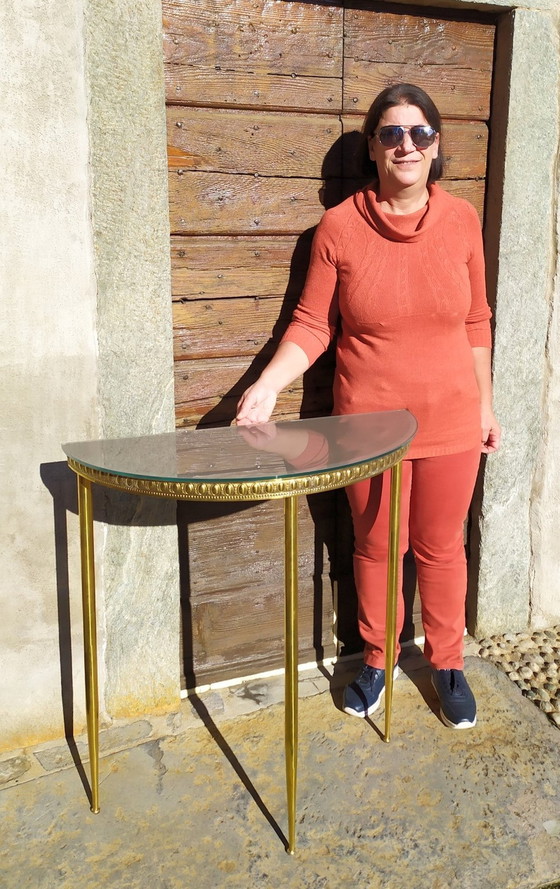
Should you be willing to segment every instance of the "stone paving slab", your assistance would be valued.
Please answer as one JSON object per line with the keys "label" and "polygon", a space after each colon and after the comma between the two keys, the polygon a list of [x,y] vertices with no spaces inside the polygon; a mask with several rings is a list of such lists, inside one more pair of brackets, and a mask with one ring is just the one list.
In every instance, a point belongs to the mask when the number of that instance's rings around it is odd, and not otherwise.
{"label": "stone paving slab", "polygon": [[467,671],[479,703],[479,725],[472,731],[453,731],[441,725],[427,669],[410,670],[395,682],[393,740],[388,746],[381,741],[382,711],[373,721],[353,719],[338,711],[340,688],[300,700],[299,729],[298,846],[294,858],[284,852],[286,820],[283,747],[284,711],[280,704],[228,722],[207,717],[208,724],[106,756],[101,761],[101,813],[91,814],[77,769],[66,769],[0,792],[0,884],[3,889],[102,889],[332,889],[536,889],[560,879],[560,733],[495,665],[477,658],[469,658]]}

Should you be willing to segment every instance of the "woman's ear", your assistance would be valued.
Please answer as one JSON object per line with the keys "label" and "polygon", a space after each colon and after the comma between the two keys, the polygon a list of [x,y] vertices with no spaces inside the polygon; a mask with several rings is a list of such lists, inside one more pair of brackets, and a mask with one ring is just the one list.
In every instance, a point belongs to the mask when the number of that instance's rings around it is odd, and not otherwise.
{"label": "woman's ear", "polygon": [[439,133],[438,133],[434,142],[432,146],[433,151],[432,158],[433,159],[437,158],[439,154],[439,147],[440,137]]}

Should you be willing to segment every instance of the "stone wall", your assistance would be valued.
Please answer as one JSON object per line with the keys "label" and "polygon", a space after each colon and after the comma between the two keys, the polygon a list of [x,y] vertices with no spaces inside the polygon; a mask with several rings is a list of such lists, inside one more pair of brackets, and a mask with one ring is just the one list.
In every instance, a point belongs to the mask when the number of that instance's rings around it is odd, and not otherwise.
{"label": "stone wall", "polygon": [[[1,139],[2,268],[1,333],[3,570],[0,575],[0,664],[0,750],[11,750],[80,729],[84,721],[78,542],[74,480],[64,468],[61,441],[173,429],[172,366],[160,0],[60,0],[55,4],[9,0],[1,9],[3,125]],[[481,634],[560,622],[560,557],[556,541],[560,506],[560,467],[555,444],[560,427],[558,240],[559,10],[557,0],[527,0],[511,14],[512,1],[417,3],[503,13],[499,79],[499,119],[494,141],[489,249],[496,294],[495,388],[497,410],[504,427],[504,450],[487,462],[480,504],[478,594],[471,627]],[[173,505],[101,495],[96,501],[96,532],[103,717],[107,719],[176,708],[179,697],[179,602]]]}
{"label": "stone wall", "polygon": [[[499,58],[498,82],[505,111],[499,132],[503,144],[493,144],[495,171],[491,187],[501,196],[499,217],[494,210],[490,238],[494,242],[496,303],[495,310],[494,385],[496,411],[503,425],[504,437],[501,452],[486,463],[480,526],[480,567],[476,618],[473,628],[480,636],[507,630],[519,631],[531,624],[554,623],[560,620],[560,558],[552,543],[558,507],[559,464],[553,455],[554,431],[559,419],[560,405],[553,395],[560,364],[560,341],[553,335],[559,295],[555,272],[558,259],[557,232],[559,120],[559,38],[560,8],[545,3],[524,4],[533,8],[518,9],[503,21],[506,50]],[[533,137],[522,136],[530,127]]]}
{"label": "stone wall", "polygon": [[[97,321],[100,427],[103,437],[118,437],[174,430],[174,408],[165,107],[164,95],[161,3],[157,0],[90,0],[86,5],[85,62],[88,91],[93,233],[97,279]],[[113,716],[173,709],[179,703],[179,591],[175,503],[146,498],[120,497],[105,494],[106,518],[103,559],[105,635],[105,693],[108,712]]]}

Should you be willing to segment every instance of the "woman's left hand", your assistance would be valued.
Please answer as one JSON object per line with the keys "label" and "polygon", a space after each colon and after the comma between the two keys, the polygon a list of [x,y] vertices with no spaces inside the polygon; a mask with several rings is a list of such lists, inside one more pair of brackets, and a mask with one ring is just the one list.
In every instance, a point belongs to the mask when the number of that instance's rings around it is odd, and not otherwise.
{"label": "woman's left hand", "polygon": [[495,452],[500,448],[501,432],[501,428],[491,408],[486,410],[483,409],[481,413],[481,452],[487,454]]}

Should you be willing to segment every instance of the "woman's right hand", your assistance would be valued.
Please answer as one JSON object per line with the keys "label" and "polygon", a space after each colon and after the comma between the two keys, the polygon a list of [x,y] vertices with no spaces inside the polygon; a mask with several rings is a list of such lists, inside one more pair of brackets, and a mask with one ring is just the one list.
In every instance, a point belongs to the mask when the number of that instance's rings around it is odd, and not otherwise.
{"label": "woman's right hand", "polygon": [[269,419],[276,403],[277,391],[258,380],[244,392],[237,406],[237,410],[236,421],[237,425],[248,425],[258,423],[266,423]]}
{"label": "woman's right hand", "polygon": [[286,341],[281,343],[272,359],[262,372],[258,380],[244,392],[238,403],[236,421],[238,425],[246,425],[268,422],[276,403],[278,393],[282,390],[308,369],[309,361],[303,349],[294,342]]}

